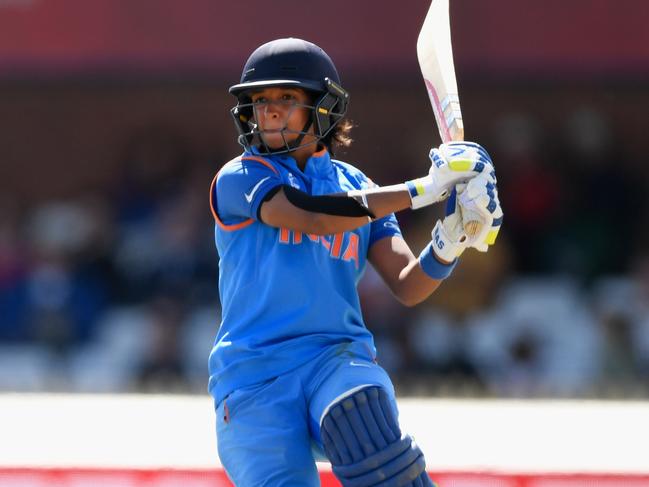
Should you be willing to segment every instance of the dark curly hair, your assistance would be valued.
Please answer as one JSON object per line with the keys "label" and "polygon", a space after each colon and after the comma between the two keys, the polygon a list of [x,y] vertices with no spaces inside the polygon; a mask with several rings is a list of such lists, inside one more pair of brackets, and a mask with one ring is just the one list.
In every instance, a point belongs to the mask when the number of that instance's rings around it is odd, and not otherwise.
{"label": "dark curly hair", "polygon": [[322,142],[333,156],[334,150],[339,147],[348,148],[354,140],[349,136],[354,125],[350,120],[345,118],[341,120],[327,136],[322,139]]}

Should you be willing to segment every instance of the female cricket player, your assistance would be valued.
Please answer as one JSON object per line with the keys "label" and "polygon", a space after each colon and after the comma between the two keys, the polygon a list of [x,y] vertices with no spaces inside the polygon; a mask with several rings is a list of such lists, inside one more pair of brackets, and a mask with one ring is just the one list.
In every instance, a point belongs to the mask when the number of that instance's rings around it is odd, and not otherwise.
{"label": "female cricket player", "polygon": [[[334,145],[348,143],[350,123],[343,119],[349,100],[332,61],[322,49],[307,41],[292,38],[272,41],[256,49],[245,64],[240,82],[229,89],[238,100],[232,114],[244,152],[223,166],[212,182],[210,194],[220,266],[219,282],[223,318],[209,360],[209,389],[215,400],[219,457],[227,473],[236,486],[319,486],[315,458],[326,456],[343,486],[431,486],[422,452],[411,437],[400,430],[393,386],[386,372],[378,365],[372,335],[364,324],[356,286],[369,260],[400,302],[412,306],[428,297],[451,273],[464,249],[471,247],[484,251],[493,242],[502,219],[493,167],[487,152],[475,143],[451,143],[432,150],[430,174],[418,179],[387,187],[377,187],[358,168],[333,158]],[[449,197],[447,216],[434,226],[431,243],[416,258],[403,238],[393,212],[424,207]],[[462,211],[468,208],[480,215],[484,230],[475,238],[463,234]]]}

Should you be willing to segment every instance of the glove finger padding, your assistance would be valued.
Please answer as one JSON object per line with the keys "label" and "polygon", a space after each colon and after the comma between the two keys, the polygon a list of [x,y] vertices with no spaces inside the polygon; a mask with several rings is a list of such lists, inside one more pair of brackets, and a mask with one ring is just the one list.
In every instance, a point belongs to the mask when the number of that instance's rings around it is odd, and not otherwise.
{"label": "glove finger padding", "polygon": [[431,165],[427,176],[406,182],[411,198],[411,208],[417,209],[446,199],[457,183],[465,183],[480,174],[487,173],[495,184],[495,172],[490,158],[486,151],[477,144],[468,142],[442,144],[439,148],[432,148],[429,153]]}
{"label": "glove finger padding", "polygon": [[436,186],[444,192],[439,194],[440,200],[445,199],[451,192],[455,184],[461,183],[465,183],[482,173],[493,174],[495,179],[495,174],[491,161],[479,155],[476,149],[472,148],[472,151],[467,151],[462,147],[451,146],[450,144],[444,144],[438,148],[434,148],[430,150],[429,157],[432,163],[428,174],[433,178]]}
{"label": "glove finger padding", "polygon": [[485,149],[477,143],[469,142],[450,142],[440,145],[439,149],[434,149],[430,152],[436,151],[448,164],[453,171],[475,171],[477,174],[483,172],[486,168],[490,169],[494,167],[491,158]]}

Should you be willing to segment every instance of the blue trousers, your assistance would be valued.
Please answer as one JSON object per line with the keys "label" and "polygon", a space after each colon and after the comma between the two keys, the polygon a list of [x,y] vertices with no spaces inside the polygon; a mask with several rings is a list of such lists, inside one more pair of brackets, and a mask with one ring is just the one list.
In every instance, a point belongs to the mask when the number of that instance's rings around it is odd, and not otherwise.
{"label": "blue trousers", "polygon": [[269,486],[312,487],[320,485],[315,459],[325,460],[320,435],[320,424],[330,405],[349,392],[367,385],[382,386],[389,395],[396,414],[396,405],[393,385],[386,372],[370,358],[368,353],[358,353],[352,344],[339,344],[326,349],[312,362],[266,382],[236,390],[216,405],[216,423],[218,452],[222,464],[233,483],[239,487]]}

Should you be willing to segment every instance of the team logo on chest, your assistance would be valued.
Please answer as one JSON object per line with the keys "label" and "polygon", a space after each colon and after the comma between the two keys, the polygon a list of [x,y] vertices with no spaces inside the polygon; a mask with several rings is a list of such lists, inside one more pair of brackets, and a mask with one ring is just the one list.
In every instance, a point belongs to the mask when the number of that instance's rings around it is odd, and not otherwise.
{"label": "team logo on chest", "polygon": [[297,189],[301,189],[301,187],[297,179],[292,173],[288,173],[288,178],[290,186]]}
{"label": "team logo on chest", "polygon": [[322,236],[297,232],[287,229],[281,228],[278,233],[279,243],[285,245],[302,245],[303,243],[311,243],[320,244],[328,253],[331,258],[348,262],[353,262],[357,270],[359,266],[359,237],[356,233],[348,232]]}

